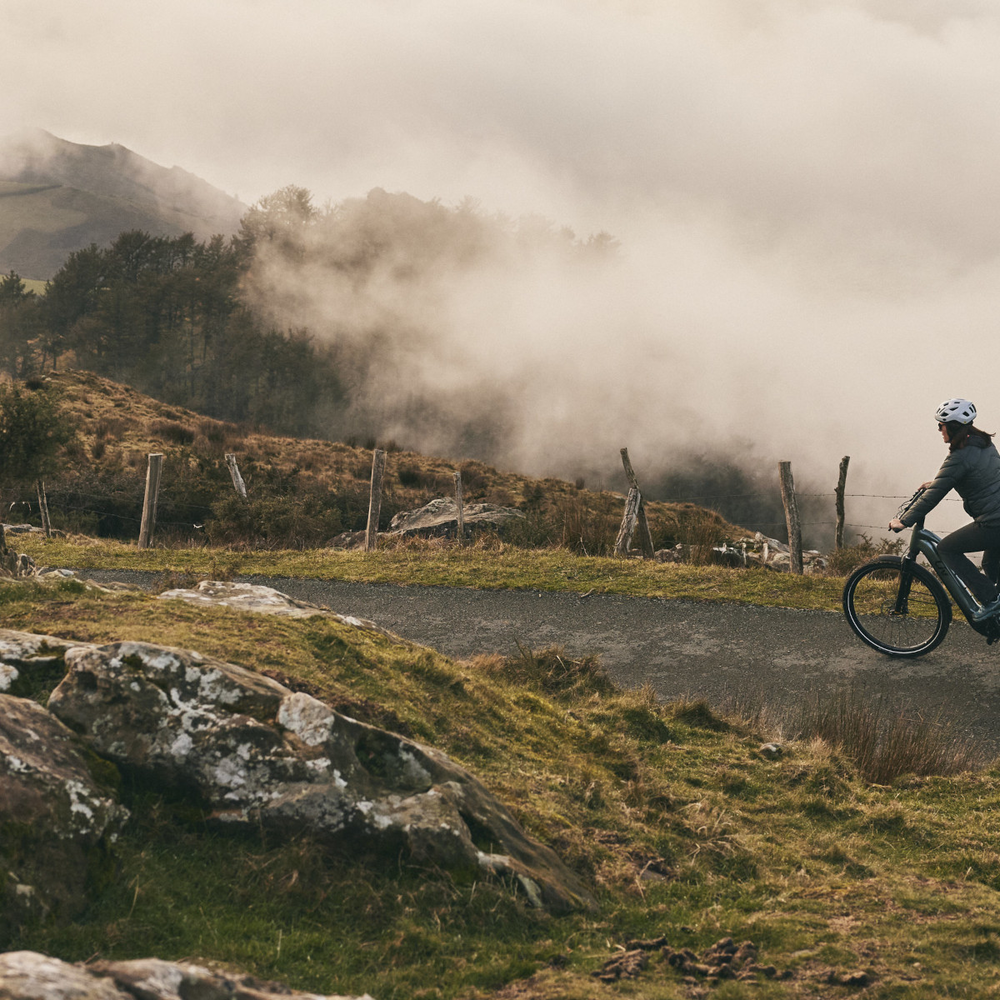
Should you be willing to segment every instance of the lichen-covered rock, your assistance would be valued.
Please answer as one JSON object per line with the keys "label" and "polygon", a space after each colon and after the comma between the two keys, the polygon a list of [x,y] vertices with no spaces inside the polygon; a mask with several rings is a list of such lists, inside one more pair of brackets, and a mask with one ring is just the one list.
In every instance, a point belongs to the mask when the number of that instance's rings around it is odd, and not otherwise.
{"label": "lichen-covered rock", "polygon": [[0,629],[0,693],[27,696],[44,683],[54,684],[65,672],[64,655],[66,650],[78,644],[50,636]]}
{"label": "lichen-covered rock", "polygon": [[415,859],[442,866],[513,874],[533,902],[559,911],[591,903],[585,888],[551,850],[529,839],[510,814],[476,778],[438,751],[339,714],[317,699],[235,666],[190,652],[127,641],[110,646],[72,649],[65,655],[69,673],[50,698],[51,711],[89,739],[96,752],[179,787],[193,789],[215,821],[236,826],[308,834],[320,840],[360,839],[392,848],[406,846]]}
{"label": "lichen-covered rock", "polygon": [[70,919],[85,907],[84,885],[99,884],[109,871],[110,848],[128,814],[115,798],[116,769],[91,755],[67,727],[34,701],[0,694],[0,943],[26,922],[51,913],[63,920]]}
{"label": "lichen-covered rock", "polygon": [[0,996],[7,1000],[135,1000],[134,996],[118,989],[113,980],[96,976],[85,968],[34,952],[20,951],[0,954]]}
{"label": "lichen-covered rock", "polygon": [[0,997],[4,1000],[373,1000],[367,993],[361,998],[298,992],[278,983],[264,982],[243,974],[228,972],[222,975],[200,966],[149,959],[118,962],[96,962],[90,965],[72,964],[33,952],[21,951],[0,954]]}
{"label": "lichen-covered rock", "polygon": [[244,611],[278,615],[283,617],[300,618],[319,616],[327,617],[349,626],[386,635],[390,634],[370,621],[336,613],[326,608],[293,598],[275,589],[264,586],[240,582],[202,580],[193,589],[181,588],[165,591],[159,595],[159,599],[180,599],[192,604],[204,606],[222,606]]}
{"label": "lichen-covered rock", "polygon": [[[206,772],[206,782],[219,785],[246,780],[247,770],[242,764],[255,746],[254,758],[280,761],[270,753],[284,741],[270,724],[288,690],[274,681],[240,667],[192,652],[134,642],[126,642],[103,647],[79,647],[69,650],[65,659],[68,673],[49,699],[49,709],[73,729],[84,734],[97,754],[152,774],[168,784],[182,783],[196,769]],[[274,771],[264,766],[254,777],[253,790],[264,797],[267,782],[280,776],[281,766]]]}

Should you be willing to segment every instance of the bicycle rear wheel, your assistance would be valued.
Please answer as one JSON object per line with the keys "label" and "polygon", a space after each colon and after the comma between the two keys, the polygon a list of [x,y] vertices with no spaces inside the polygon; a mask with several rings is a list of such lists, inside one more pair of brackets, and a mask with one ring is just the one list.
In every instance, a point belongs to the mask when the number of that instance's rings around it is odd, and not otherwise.
{"label": "bicycle rear wheel", "polygon": [[886,655],[902,657],[916,657],[935,649],[945,637],[952,618],[950,600],[942,585],[926,568],[910,562],[904,572],[902,559],[897,556],[884,556],[857,569],[848,577],[843,594],[843,609],[851,628],[866,644]]}

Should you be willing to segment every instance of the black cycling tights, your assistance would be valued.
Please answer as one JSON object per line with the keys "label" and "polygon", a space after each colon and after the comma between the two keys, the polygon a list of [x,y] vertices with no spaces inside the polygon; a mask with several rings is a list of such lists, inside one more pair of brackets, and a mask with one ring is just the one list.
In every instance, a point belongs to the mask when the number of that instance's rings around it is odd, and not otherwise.
{"label": "black cycling tights", "polygon": [[[973,593],[981,603],[992,601],[997,592],[998,576],[1000,572],[1000,527],[987,527],[974,522],[946,535],[939,544],[939,551],[948,566],[969,585]],[[965,553],[983,551],[982,573],[978,572],[972,562],[965,557]]]}

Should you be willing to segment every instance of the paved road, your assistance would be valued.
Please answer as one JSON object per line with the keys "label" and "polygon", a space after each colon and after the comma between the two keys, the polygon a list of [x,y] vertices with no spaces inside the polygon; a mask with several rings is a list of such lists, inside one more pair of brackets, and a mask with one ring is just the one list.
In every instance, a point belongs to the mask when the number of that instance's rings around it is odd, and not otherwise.
{"label": "paved road", "polygon": [[598,654],[610,675],[626,687],[648,683],[666,700],[681,695],[704,696],[713,704],[769,705],[794,711],[830,691],[855,688],[871,698],[882,697],[890,707],[905,706],[946,721],[1000,752],[1000,643],[990,647],[963,622],[954,622],[944,643],[934,652],[912,661],[895,660],[872,651],[852,635],[842,614],[613,596],[477,590],[356,584],[335,581],[245,578],[342,613],[367,618],[404,637],[457,658],[492,652],[511,654],[520,645],[531,648],[560,645],[571,655]]}

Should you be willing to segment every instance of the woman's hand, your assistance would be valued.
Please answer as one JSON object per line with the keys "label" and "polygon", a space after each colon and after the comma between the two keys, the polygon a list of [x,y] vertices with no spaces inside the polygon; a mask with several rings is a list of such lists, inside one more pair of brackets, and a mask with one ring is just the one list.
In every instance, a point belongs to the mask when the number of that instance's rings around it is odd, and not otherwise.
{"label": "woman's hand", "polygon": [[898,517],[891,520],[888,525],[889,529],[895,532],[899,532],[905,529],[905,525]]}
{"label": "woman's hand", "polygon": [[925,490],[929,488],[933,485],[933,480],[927,481],[921,484],[919,488]]}

